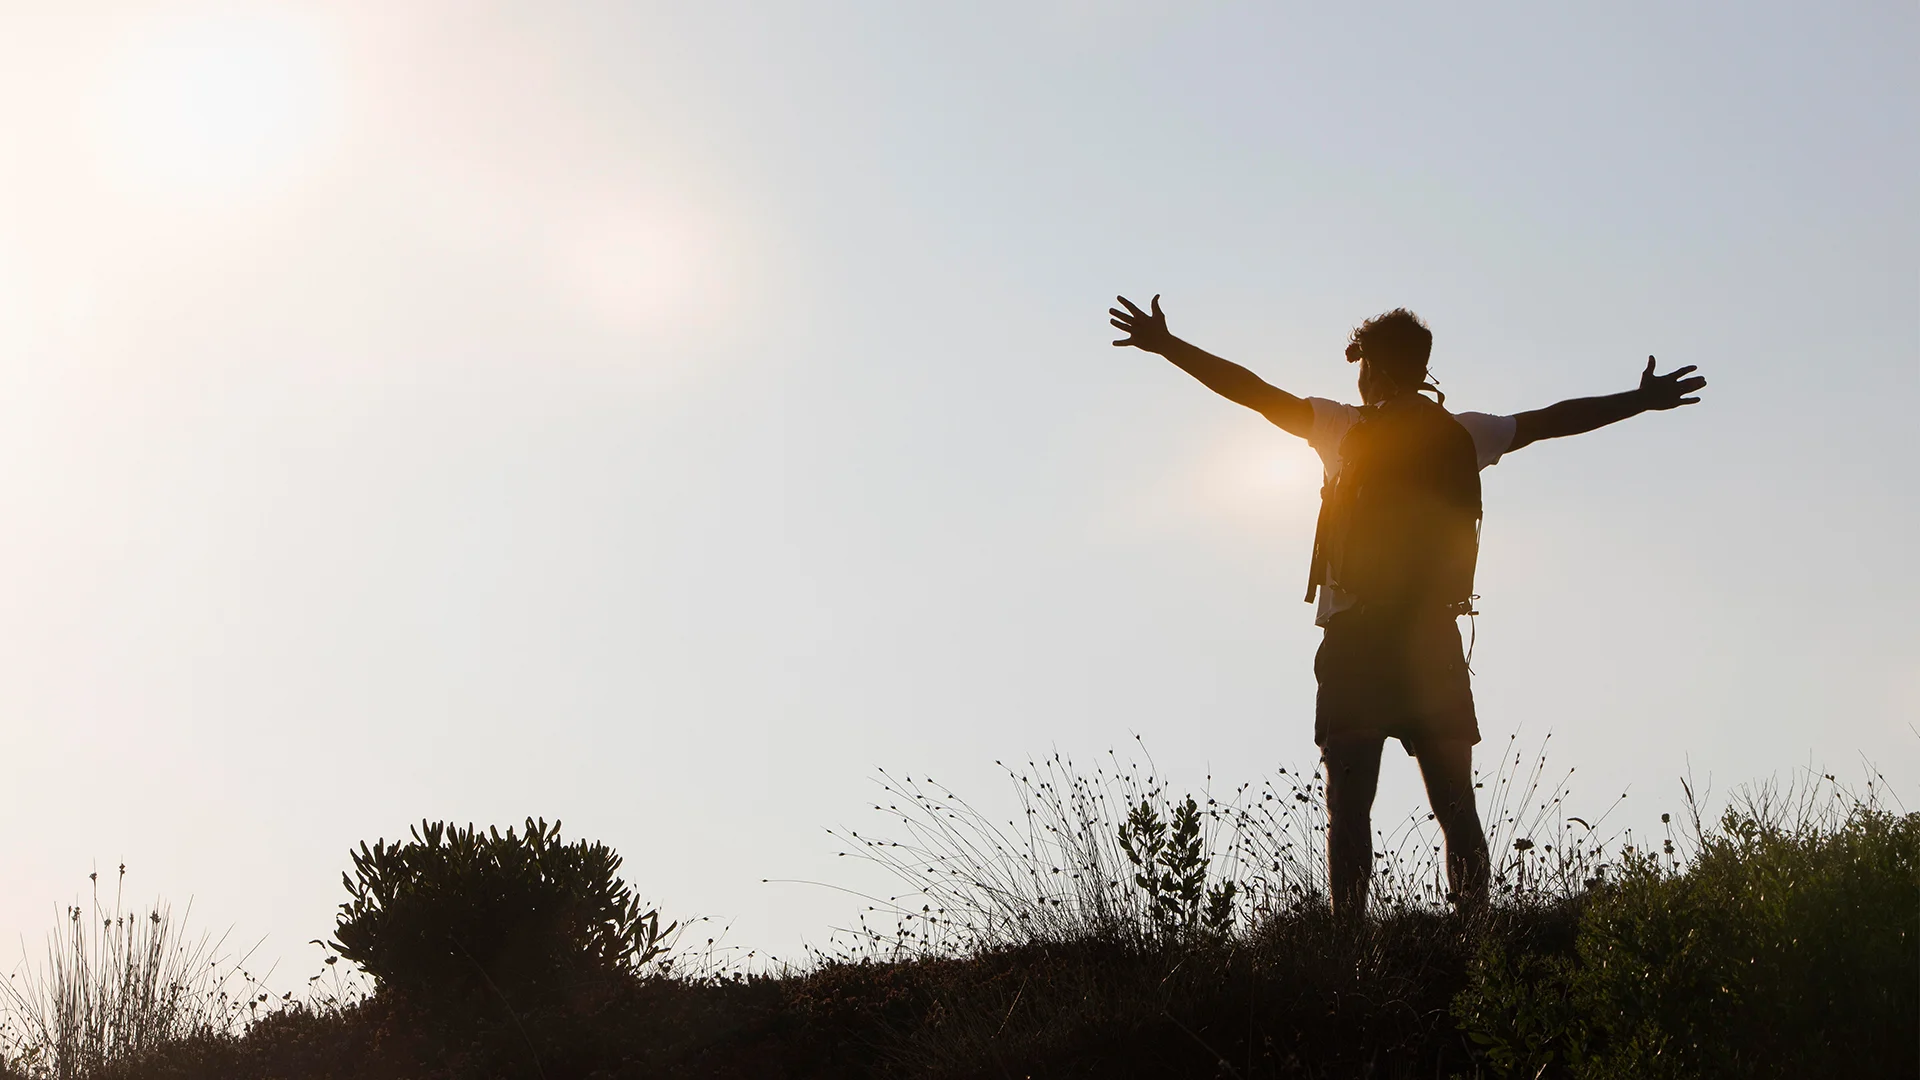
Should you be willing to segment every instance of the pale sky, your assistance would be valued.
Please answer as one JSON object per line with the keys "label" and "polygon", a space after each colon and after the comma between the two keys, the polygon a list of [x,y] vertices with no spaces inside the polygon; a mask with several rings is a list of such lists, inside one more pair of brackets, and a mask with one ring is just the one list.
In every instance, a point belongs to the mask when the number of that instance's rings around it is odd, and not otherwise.
{"label": "pale sky", "polygon": [[[928,4],[14,3],[0,7],[0,811],[0,956],[37,944],[94,869],[127,862],[135,898],[193,899],[195,924],[266,939],[289,987],[317,967],[307,939],[330,936],[349,848],[429,817],[505,825],[541,814],[625,854],[627,876],[671,917],[714,916],[738,946],[791,957],[858,909],[843,893],[762,878],[873,887],[824,828],[876,829],[874,769],[933,775],[991,810],[1013,805],[993,762],[1061,750],[1089,760],[1140,735],[1177,784],[1231,786],[1312,761],[1312,609],[1301,601],[1319,477],[1310,449],[1147,354],[1111,348],[1110,298],[1161,294],[1174,331],[1296,392],[1356,400],[1344,335],[1365,317],[1405,304],[1427,318],[1450,407],[1505,413],[1632,387],[1648,353],[1709,376],[1704,404],[1525,449],[1488,470],[1475,685],[1488,749],[1553,733],[1552,765],[1578,768],[1570,802],[1644,825],[1677,805],[1684,770],[1726,788],[1809,766],[1859,779],[1871,760],[1920,808],[1920,578],[1913,569],[1920,330],[1913,4],[1583,5]],[[1376,821],[1416,805],[1415,767],[1390,748]]]}

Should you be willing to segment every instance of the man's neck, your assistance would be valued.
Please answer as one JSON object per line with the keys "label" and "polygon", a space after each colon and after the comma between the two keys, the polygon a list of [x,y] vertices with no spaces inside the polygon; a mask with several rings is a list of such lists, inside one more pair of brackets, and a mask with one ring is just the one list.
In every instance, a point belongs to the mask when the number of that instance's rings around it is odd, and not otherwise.
{"label": "man's neck", "polygon": [[1397,389],[1385,396],[1366,404],[1374,407],[1380,407],[1412,397],[1420,397],[1418,388],[1410,389]]}

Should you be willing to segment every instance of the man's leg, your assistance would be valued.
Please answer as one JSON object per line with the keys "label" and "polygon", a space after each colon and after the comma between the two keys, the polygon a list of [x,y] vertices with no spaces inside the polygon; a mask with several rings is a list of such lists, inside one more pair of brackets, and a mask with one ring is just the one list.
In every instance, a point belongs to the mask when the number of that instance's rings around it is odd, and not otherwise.
{"label": "man's leg", "polygon": [[1328,851],[1331,898],[1334,915],[1342,920],[1362,917],[1366,907],[1372,859],[1370,812],[1376,791],[1384,740],[1382,736],[1332,737],[1322,749],[1328,817]]}
{"label": "man's leg", "polygon": [[1488,901],[1489,855],[1485,835],[1478,817],[1472,779],[1472,742],[1458,740],[1422,740],[1415,750],[1431,806],[1445,839],[1448,880],[1455,900],[1463,910],[1483,908]]}

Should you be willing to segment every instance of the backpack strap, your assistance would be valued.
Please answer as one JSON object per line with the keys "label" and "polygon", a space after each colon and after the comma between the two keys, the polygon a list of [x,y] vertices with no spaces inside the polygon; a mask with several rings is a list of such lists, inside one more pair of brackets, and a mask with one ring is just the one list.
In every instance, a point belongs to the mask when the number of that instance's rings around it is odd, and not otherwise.
{"label": "backpack strap", "polygon": [[1333,483],[1329,481],[1324,483],[1321,492],[1321,505],[1318,513],[1311,554],[1308,583],[1304,599],[1307,603],[1315,603],[1319,586],[1325,582],[1328,562],[1325,546],[1328,541],[1329,507],[1333,491]]}

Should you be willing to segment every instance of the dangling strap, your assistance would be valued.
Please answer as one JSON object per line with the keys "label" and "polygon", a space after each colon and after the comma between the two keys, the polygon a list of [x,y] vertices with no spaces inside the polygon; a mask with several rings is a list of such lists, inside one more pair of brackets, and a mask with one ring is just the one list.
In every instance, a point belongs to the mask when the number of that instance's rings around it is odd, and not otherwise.
{"label": "dangling strap", "polygon": [[1463,662],[1470,675],[1474,674],[1471,664],[1473,654],[1477,641],[1477,611],[1468,612],[1470,623],[1470,639],[1468,648]]}

